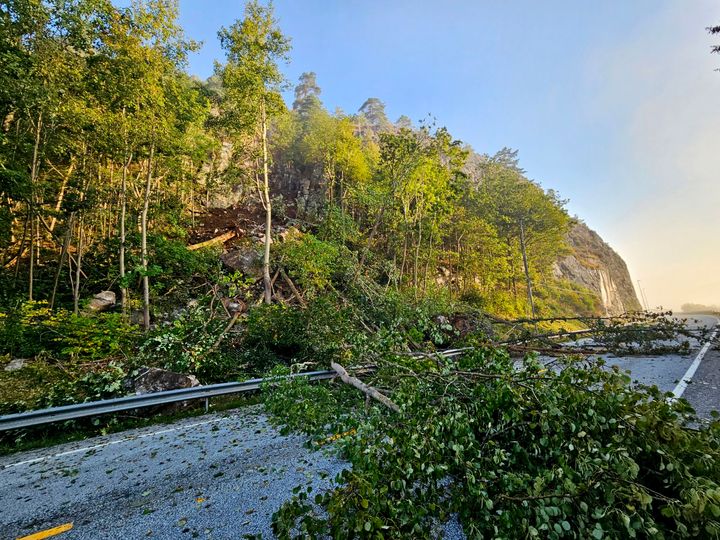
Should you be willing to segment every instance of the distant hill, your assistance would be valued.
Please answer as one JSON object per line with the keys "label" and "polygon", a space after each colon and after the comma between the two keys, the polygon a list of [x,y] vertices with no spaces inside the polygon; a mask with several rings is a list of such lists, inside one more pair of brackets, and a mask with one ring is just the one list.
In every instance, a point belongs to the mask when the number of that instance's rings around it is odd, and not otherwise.
{"label": "distant hill", "polygon": [[708,305],[696,303],[686,303],[681,306],[681,311],[685,313],[716,313],[720,312],[720,306],[714,305]]}

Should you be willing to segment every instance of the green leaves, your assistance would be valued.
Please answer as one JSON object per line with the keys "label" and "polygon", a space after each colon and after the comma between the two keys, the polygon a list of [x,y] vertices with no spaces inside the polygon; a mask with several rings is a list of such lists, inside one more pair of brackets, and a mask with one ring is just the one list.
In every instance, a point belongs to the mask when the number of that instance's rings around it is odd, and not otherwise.
{"label": "green leaves", "polygon": [[217,65],[217,71],[221,78],[224,91],[224,101],[223,122],[231,133],[252,133],[261,122],[262,108],[271,116],[285,109],[280,93],[285,81],[277,63],[287,61],[290,45],[289,39],[282,35],[274,19],[272,6],[264,7],[256,0],[252,0],[245,6],[245,17],[226,28],[222,28],[218,33],[221,45],[226,52],[227,60],[225,65]]}
{"label": "green leaves", "polygon": [[344,249],[342,250],[343,258],[339,257],[341,252],[337,244],[322,241],[309,234],[305,234],[298,239],[290,240],[281,246],[277,254],[280,260],[289,270],[292,276],[297,278],[298,284],[311,298],[330,287],[334,276],[342,272],[343,263],[353,256]]}
{"label": "green leaves", "polygon": [[163,324],[154,329],[139,346],[138,359],[145,365],[158,365],[175,372],[196,374],[203,380],[225,380],[242,376],[244,365],[239,365],[237,356],[232,355],[232,348],[224,344],[220,347],[221,340],[228,340],[229,336],[224,331],[227,321],[214,316],[206,306],[198,306],[185,309],[175,317],[171,324]]}
{"label": "green leaves", "polygon": [[276,531],[288,535],[298,520],[320,520],[333,537],[372,537],[377,529],[373,519],[381,520],[383,538],[433,537],[440,522],[456,512],[468,536],[481,537],[595,538],[692,537],[718,530],[720,482],[720,426],[713,424],[705,431],[687,431],[682,425],[684,408],[659,401],[642,387],[630,387],[621,375],[598,364],[582,364],[571,359],[561,359],[557,370],[546,370],[540,362],[527,357],[518,368],[502,351],[486,350],[454,361],[447,359],[420,367],[403,357],[387,356],[378,360],[376,372],[362,374],[369,384],[392,392],[392,399],[403,407],[402,420],[377,406],[366,410],[362,399],[342,385],[299,386],[295,381],[268,388],[268,405],[279,421],[312,435],[315,441],[352,428],[356,431],[335,443],[353,467],[341,475],[338,486],[317,500],[327,517],[291,501],[275,516]]}

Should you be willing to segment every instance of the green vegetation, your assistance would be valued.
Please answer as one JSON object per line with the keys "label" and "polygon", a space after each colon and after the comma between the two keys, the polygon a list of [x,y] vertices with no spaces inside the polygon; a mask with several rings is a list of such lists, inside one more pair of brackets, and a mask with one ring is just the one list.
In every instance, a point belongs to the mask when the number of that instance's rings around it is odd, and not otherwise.
{"label": "green vegetation", "polygon": [[274,515],[274,528],[279,537],[316,537],[330,530],[332,538],[433,538],[444,520],[456,513],[468,538],[717,538],[720,533],[720,470],[718,466],[720,434],[716,423],[704,431],[685,430],[678,426],[693,414],[686,402],[670,402],[654,387],[631,386],[627,374],[603,368],[602,363],[569,358],[557,361],[557,371],[528,356],[519,369],[505,353],[492,349],[482,349],[455,360],[444,358],[411,359],[392,355],[374,359],[377,369],[362,376],[367,382],[389,394],[401,410],[398,414],[376,402],[369,407],[360,391],[345,385],[310,385],[300,380],[284,381],[269,389],[266,404],[288,428],[308,433],[316,447],[333,440],[353,466],[339,475],[337,488],[324,493],[299,492]]}
{"label": "green vegetation", "polygon": [[[218,32],[227,58],[206,83],[189,77],[184,71],[187,54],[197,48],[177,24],[177,3],[146,0],[120,9],[107,0],[73,2],[14,0],[0,8],[3,69],[0,99],[0,310],[1,354],[8,358],[29,358],[49,378],[37,388],[63,386],[59,399],[0,399],[6,410],[124,392],[125,386],[112,383],[148,364],[194,374],[208,382],[254,375],[275,364],[300,359],[322,364],[378,345],[414,348],[426,343],[449,344],[457,335],[428,330],[431,317],[483,310],[501,316],[599,312],[598,301],[590,291],[556,280],[551,265],[568,250],[564,236],[571,221],[558,196],[526,178],[517,163],[517,152],[505,148],[493,156],[477,154],[443,128],[387,119],[382,101],[370,97],[355,115],[324,110],[314,72],[301,75],[291,110],[279,94],[286,86],[279,66],[289,58],[290,40],[279,30],[271,9],[250,1],[245,16]],[[261,283],[251,272],[230,272],[218,261],[219,246],[188,251],[189,238],[209,238],[201,227],[213,195],[233,187],[240,195],[239,211],[257,222],[264,213]],[[118,309],[100,315],[87,307],[90,296],[107,289],[118,294]],[[284,242],[272,244],[283,221],[292,219],[300,230]],[[239,323],[228,326],[227,302],[242,302]],[[96,391],[85,392],[76,383],[91,375],[99,381]],[[231,214],[221,227],[238,227]],[[240,237],[241,244],[253,250],[253,239]],[[260,291],[269,308],[255,306]]]}
{"label": "green vegetation", "polygon": [[[720,508],[717,425],[696,433],[681,426],[693,414],[685,402],[669,403],[656,389],[630,386],[625,375],[573,359],[558,360],[558,370],[546,369],[529,355],[519,371],[503,349],[493,347],[507,337],[527,342],[529,326],[506,321],[507,336],[492,331],[499,318],[533,318],[533,334],[566,328],[604,313],[601,299],[590,290],[557,277],[552,266],[570,250],[565,237],[572,222],[559,195],[526,177],[512,149],[481,155],[434,123],[390,122],[379,98],[368,98],[355,114],[325,110],[314,72],[301,75],[291,109],[281,99],[286,85],[280,69],[291,48],[268,7],[250,1],[242,18],[219,31],[226,58],[207,82],[194,79],[185,72],[186,55],[198,46],[182,34],[173,0],[138,0],[123,9],[106,0],[13,0],[0,4],[0,367],[23,358],[21,369],[0,372],[0,414],[132,393],[133,379],[148,366],[194,375],[206,383],[340,364],[354,368],[400,407],[399,415],[369,404],[350,386],[287,382],[267,391],[267,406],[286,427],[306,431],[320,447],[333,440],[353,464],[336,489],[314,500],[301,493],[275,516],[279,536],[331,530],[336,537],[426,537],[452,513],[457,513],[469,537],[655,537],[718,536]],[[475,346],[475,352],[455,361],[431,354],[437,348]],[[609,347],[627,343],[610,322],[603,343]],[[669,336],[662,324],[651,333],[631,327],[637,340]],[[92,297],[103,291],[117,292],[118,300],[97,308]],[[236,204],[218,214],[210,202],[229,193]],[[38,430],[11,435],[27,448]],[[114,418],[99,429],[128,425]],[[242,260],[234,267],[223,258],[229,254]]]}

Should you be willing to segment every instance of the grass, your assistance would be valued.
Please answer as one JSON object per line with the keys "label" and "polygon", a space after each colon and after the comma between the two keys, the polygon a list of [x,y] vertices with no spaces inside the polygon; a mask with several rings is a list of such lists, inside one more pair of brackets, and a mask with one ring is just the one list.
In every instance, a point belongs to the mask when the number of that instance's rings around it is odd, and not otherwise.
{"label": "grass", "polygon": [[[39,408],[44,400],[48,395],[53,385],[60,381],[68,380],[68,374],[58,367],[38,359],[26,360],[25,366],[19,370],[11,371],[0,370],[0,414],[7,414],[24,410]],[[10,358],[3,358],[0,365],[4,365]]]}

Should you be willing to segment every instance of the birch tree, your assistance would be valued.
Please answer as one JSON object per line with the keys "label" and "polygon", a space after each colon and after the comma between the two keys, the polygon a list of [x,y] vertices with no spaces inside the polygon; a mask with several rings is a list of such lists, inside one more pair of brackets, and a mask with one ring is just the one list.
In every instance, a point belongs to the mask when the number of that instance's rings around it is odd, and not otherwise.
{"label": "birch tree", "polygon": [[265,210],[265,230],[263,264],[264,302],[271,303],[270,251],[272,228],[272,207],[270,194],[268,138],[268,120],[285,110],[285,106],[280,92],[285,84],[285,79],[279,68],[279,63],[287,61],[290,48],[289,39],[282,34],[273,15],[272,3],[265,7],[255,0],[245,7],[245,17],[219,32],[221,44],[226,53],[226,65],[216,67],[225,91],[223,123],[228,133],[239,143],[251,135],[256,145],[243,158],[254,165],[253,177],[263,179],[257,183],[261,202]]}

